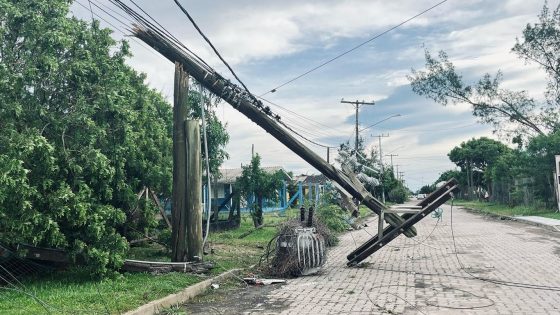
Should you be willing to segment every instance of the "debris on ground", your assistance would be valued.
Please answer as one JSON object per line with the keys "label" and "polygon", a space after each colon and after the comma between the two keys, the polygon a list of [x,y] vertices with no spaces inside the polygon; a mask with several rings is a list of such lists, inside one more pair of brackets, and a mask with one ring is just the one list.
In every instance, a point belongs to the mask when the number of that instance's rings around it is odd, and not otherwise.
{"label": "debris on ground", "polygon": [[254,285],[269,285],[273,284],[286,283],[286,280],[282,279],[268,279],[253,277],[242,278],[247,284]]}

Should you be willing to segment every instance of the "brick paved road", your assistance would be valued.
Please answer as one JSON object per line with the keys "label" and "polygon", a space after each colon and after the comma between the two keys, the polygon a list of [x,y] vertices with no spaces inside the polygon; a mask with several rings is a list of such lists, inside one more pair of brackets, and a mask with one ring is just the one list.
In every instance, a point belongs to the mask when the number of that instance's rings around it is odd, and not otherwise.
{"label": "brick paved road", "polygon": [[[560,292],[508,287],[474,279],[461,269],[454,252],[450,226],[450,207],[445,205],[443,219],[437,226],[436,219],[429,217],[417,224],[418,236],[412,240],[401,236],[383,249],[366,260],[368,264],[361,268],[347,268],[345,255],[371,236],[366,233],[376,234],[376,218],[370,219],[367,228],[343,235],[339,246],[329,252],[329,260],[323,273],[319,275],[290,280],[288,284],[268,293],[269,304],[282,304],[287,307],[281,314],[510,314],[560,314]],[[456,207],[453,211],[453,225],[459,258],[469,273],[482,277],[560,287],[560,233],[511,221],[501,221],[469,213]],[[267,314],[261,310],[257,314]]]}

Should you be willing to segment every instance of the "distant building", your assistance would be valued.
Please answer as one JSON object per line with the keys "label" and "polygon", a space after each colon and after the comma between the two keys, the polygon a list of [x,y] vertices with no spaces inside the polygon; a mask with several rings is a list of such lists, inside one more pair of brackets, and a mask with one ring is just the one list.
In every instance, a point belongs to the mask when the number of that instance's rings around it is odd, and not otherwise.
{"label": "distant building", "polygon": [[[212,196],[212,206],[216,206],[215,202],[217,201],[217,206],[220,206],[220,211],[232,209],[233,203],[232,196],[233,186],[238,178],[242,176],[242,168],[233,168],[229,169],[220,169],[221,176],[214,185],[211,186],[212,190],[211,192]],[[279,171],[283,174],[283,183],[278,192],[279,197],[277,201],[273,201],[265,200],[263,211],[285,210],[288,206],[288,193],[287,184],[293,180],[283,167],[279,166],[272,166],[270,167],[262,167],[267,173],[272,174]],[[241,204],[241,211],[247,211],[247,204]],[[203,187],[204,194],[207,194],[207,187]],[[216,196],[214,189],[217,189],[217,199],[213,197]]]}

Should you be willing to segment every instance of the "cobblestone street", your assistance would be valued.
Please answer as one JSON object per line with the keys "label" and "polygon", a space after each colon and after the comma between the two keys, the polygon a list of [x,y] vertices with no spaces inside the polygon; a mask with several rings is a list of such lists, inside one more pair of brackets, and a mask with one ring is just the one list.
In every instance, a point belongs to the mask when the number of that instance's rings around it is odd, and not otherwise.
{"label": "cobblestone street", "polygon": [[[281,314],[503,314],[560,314],[560,233],[512,221],[503,221],[471,213],[458,207],[453,209],[453,229],[459,258],[465,269],[461,268],[454,251],[451,224],[450,206],[445,205],[442,221],[429,217],[417,224],[418,236],[412,240],[401,236],[380,251],[368,258],[361,268],[346,268],[346,255],[352,250],[376,233],[376,218],[369,219],[367,228],[343,234],[338,246],[329,252],[327,265],[320,275],[289,280],[288,284],[268,293],[268,303],[285,307]],[[506,286],[473,278],[473,276],[504,281],[557,287],[556,291]],[[266,310],[260,310],[254,314],[267,314]]]}

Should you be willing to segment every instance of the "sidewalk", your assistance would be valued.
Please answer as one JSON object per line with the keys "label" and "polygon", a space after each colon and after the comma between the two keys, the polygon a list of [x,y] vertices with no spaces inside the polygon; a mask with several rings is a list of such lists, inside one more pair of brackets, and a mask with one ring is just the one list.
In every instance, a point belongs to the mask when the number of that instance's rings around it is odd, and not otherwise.
{"label": "sidewalk", "polygon": [[[453,210],[453,229],[457,250],[455,254],[450,222],[450,206],[444,206],[443,220],[436,225],[436,219],[428,217],[417,224],[418,236],[412,240],[401,236],[383,249],[366,260],[367,264],[362,268],[347,268],[345,255],[376,233],[376,220],[371,218],[367,229],[350,232],[343,235],[339,246],[330,251],[327,264],[322,274],[290,280],[287,284],[267,294],[269,303],[282,305],[286,307],[280,314],[495,314],[556,314],[560,312],[560,291],[530,289],[500,285],[475,279],[471,276],[550,286],[560,286],[560,234],[514,221],[501,221],[469,213],[457,207]],[[273,310],[262,310],[253,314],[275,314]],[[457,257],[466,268],[462,269]]]}
{"label": "sidewalk", "polygon": [[513,217],[515,220],[527,222],[536,225],[549,227],[555,230],[560,232],[560,220],[556,219],[548,218],[537,216],[515,216]]}

